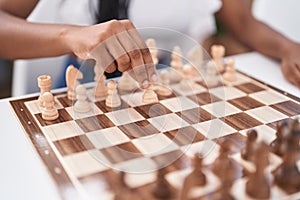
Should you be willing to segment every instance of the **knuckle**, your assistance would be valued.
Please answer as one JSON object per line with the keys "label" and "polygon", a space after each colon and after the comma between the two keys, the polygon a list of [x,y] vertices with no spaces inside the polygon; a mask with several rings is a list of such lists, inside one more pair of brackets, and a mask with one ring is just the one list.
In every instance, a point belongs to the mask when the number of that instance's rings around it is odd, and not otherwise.
{"label": "knuckle", "polygon": [[142,56],[140,51],[137,49],[134,50],[129,53],[132,59],[136,60],[137,59],[141,59]]}
{"label": "knuckle", "polygon": [[119,26],[119,21],[114,19],[108,22],[109,28],[113,29]]}
{"label": "knuckle", "polygon": [[126,54],[122,55],[117,59],[118,64],[122,66],[127,65],[130,63],[130,59],[128,55]]}

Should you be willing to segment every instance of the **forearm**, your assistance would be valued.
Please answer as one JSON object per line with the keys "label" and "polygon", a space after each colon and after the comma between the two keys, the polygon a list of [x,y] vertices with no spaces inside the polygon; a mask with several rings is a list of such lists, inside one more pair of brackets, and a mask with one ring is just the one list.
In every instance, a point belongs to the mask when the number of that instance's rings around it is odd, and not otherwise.
{"label": "forearm", "polygon": [[233,30],[233,34],[242,42],[253,49],[275,59],[281,60],[287,47],[291,45],[293,42],[281,34],[267,26],[267,25],[252,18],[248,22],[244,24],[240,30]]}
{"label": "forearm", "polygon": [[70,48],[65,39],[66,32],[70,31],[72,29],[76,26],[62,25],[46,24],[30,23],[23,19],[15,17],[4,12],[0,10],[0,41],[1,45],[0,52],[0,57],[8,59],[27,58],[49,57],[62,55],[71,52]]}

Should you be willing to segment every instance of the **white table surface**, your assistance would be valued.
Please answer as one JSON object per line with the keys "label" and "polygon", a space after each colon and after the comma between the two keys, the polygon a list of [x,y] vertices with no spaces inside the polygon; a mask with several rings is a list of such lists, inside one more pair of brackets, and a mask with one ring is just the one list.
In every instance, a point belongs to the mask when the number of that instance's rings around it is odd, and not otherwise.
{"label": "white table surface", "polygon": [[[0,143],[0,156],[1,160],[0,169],[0,191],[1,199],[25,199],[36,200],[44,199],[51,200],[60,198],[53,183],[45,167],[24,132],[18,120],[14,114],[12,109],[9,104],[9,99],[2,99],[0,102],[0,132],[1,136]],[[234,56],[236,60],[236,65],[239,70],[280,89],[296,96],[300,97],[300,90],[295,87],[286,81],[283,77],[280,70],[279,63],[271,60],[257,53],[250,53]]]}

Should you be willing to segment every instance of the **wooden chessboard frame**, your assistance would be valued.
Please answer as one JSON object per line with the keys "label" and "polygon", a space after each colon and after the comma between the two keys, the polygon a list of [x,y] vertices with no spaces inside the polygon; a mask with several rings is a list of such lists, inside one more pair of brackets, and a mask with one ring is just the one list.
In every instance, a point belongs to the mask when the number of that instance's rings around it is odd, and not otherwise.
{"label": "wooden chessboard frame", "polygon": [[[30,101],[37,100],[38,96],[14,100],[10,101],[10,103],[26,134],[28,138],[35,148],[41,159],[42,160],[54,181],[57,186],[59,193],[65,198],[69,196],[70,192],[74,195],[79,195],[77,190],[74,185],[74,184],[62,164],[59,160],[57,156],[43,132],[27,107],[25,103]],[[275,91],[280,93],[300,103],[300,98],[282,91],[282,90],[276,88],[266,84],[260,81],[241,72],[237,72],[253,80],[270,88]],[[55,96],[65,93],[54,93],[54,97]],[[66,102],[68,104],[70,103],[67,99]],[[60,113],[61,116],[65,113]]]}

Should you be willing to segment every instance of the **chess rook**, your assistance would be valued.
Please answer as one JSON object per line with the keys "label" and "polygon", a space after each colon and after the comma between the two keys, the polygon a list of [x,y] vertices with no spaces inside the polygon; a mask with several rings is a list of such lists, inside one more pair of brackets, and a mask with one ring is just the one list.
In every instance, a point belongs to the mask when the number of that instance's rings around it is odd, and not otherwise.
{"label": "chess rook", "polygon": [[59,114],[57,108],[55,107],[55,103],[53,95],[49,92],[44,92],[43,97],[44,106],[43,104],[44,109],[42,111],[42,118],[45,120],[49,121],[56,120],[59,116]]}
{"label": "chess rook", "polygon": [[40,95],[38,99],[39,106],[42,107],[44,106],[43,94],[46,92],[50,92],[51,84],[51,77],[46,75],[41,75],[43,76],[39,76],[37,80],[38,82],[38,87],[39,87],[41,91],[40,90]]}

